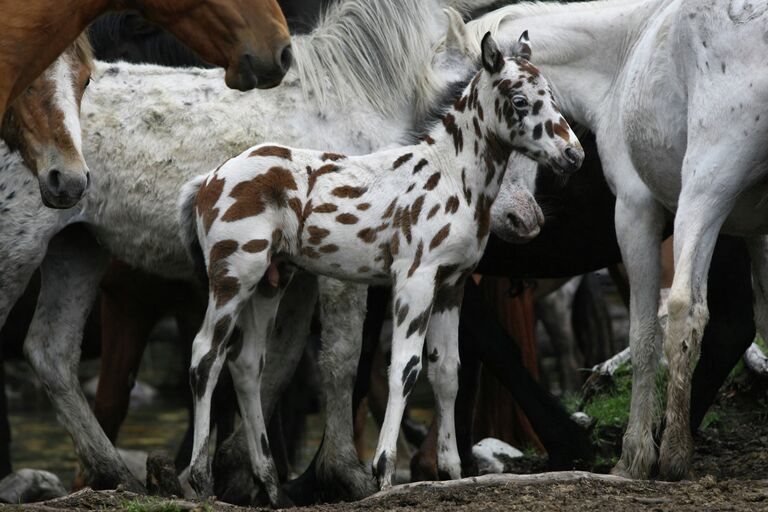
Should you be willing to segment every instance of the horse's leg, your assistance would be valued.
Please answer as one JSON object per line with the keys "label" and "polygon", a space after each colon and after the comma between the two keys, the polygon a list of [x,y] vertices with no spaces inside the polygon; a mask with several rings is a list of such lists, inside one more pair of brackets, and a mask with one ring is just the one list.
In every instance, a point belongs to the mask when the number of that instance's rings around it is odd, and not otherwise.
{"label": "horse's leg", "polygon": [[367,286],[341,282],[333,279],[320,278],[320,308],[322,327],[322,350],[318,361],[326,404],[325,411],[326,416],[325,435],[317,460],[318,479],[324,489],[337,489],[331,493],[335,499],[357,500],[376,492],[375,482],[358,458],[354,445],[353,418],[353,403],[352,398],[362,345],[361,339],[366,310]]}
{"label": "horse's leg", "polygon": [[653,436],[653,427],[658,415],[658,406],[656,394],[655,375],[660,359],[660,334],[657,316],[660,272],[659,251],[664,221],[664,213],[637,176],[626,176],[631,182],[627,184],[632,193],[620,194],[617,199],[615,220],[617,236],[628,275],[630,287],[630,345],[633,373],[629,422],[623,440],[621,457],[612,473],[633,478],[648,478],[656,460],[656,448]]}
{"label": "horse's leg", "polygon": [[509,337],[492,310],[488,308],[481,288],[470,278],[466,283],[459,327],[460,343],[463,349],[471,351],[474,357],[480,360],[512,394],[515,401],[523,410],[548,453],[550,468],[555,470],[572,469],[577,460],[591,460],[593,453],[586,432],[573,422],[557,400],[536,382],[524,365],[521,352],[517,343]]}
{"label": "horse's leg", "polygon": [[573,306],[576,290],[582,278],[577,276],[558,289],[538,300],[536,306],[536,313],[544,325],[554,349],[557,360],[561,391],[566,392],[576,391],[579,387],[579,368],[583,366],[578,363],[576,336],[574,332],[572,320],[573,316]]}
{"label": "horse's leg", "polygon": [[270,334],[284,288],[278,288],[267,293],[257,290],[245,305],[241,314],[239,324],[242,329],[242,339],[240,343],[232,345],[228,357],[228,364],[233,380],[243,421],[243,428],[248,449],[252,472],[256,481],[263,485],[273,506],[281,508],[292,505],[291,501],[284,495],[281,489],[268,441],[261,400],[260,380],[265,367],[272,364],[266,351],[268,338]]}
{"label": "horse's leg", "polygon": [[131,392],[149,334],[159,315],[154,308],[148,307],[126,287],[126,279],[131,282],[134,271],[118,263],[110,266],[101,285],[101,360],[98,385],[94,405],[94,413],[105,433],[112,443],[116,443],[118,433],[127,413]]}
{"label": "horse's leg", "polygon": [[[37,308],[25,342],[24,351],[37,376],[41,379],[56,410],[58,419],[67,429],[73,439],[76,451],[84,467],[87,484],[95,488],[114,488],[119,484],[133,490],[141,491],[144,487],[129,472],[114,447],[101,429],[82,393],[77,375],[84,324],[97,293],[100,280],[108,260],[90,234],[80,227],[73,227],[54,238],[41,268],[42,284]],[[50,333],[57,333],[54,339]]]}
{"label": "horse's leg", "polygon": [[[305,348],[311,320],[317,299],[317,277],[305,272],[296,272],[288,286],[279,305],[274,329],[268,340],[267,351],[270,360],[261,377],[261,397],[263,413],[266,421],[270,420],[277,403],[289,381],[292,377]],[[254,497],[252,472],[247,458],[240,455],[248,452],[243,428],[239,427],[234,433],[221,447],[217,452],[214,459],[215,492],[218,497],[227,502],[246,505],[252,503]],[[310,473],[314,476],[314,465],[311,465],[294,486],[291,482],[288,487],[295,487],[295,491],[290,491],[291,499],[314,495],[314,487],[312,483],[302,485]]]}
{"label": "horse's leg", "polygon": [[[675,273],[672,287],[669,294],[667,329],[664,346],[669,365],[668,399],[666,411],[666,426],[660,450],[660,476],[665,479],[678,480],[687,476],[693,451],[693,441],[689,424],[690,414],[691,379],[700,351],[702,336],[708,320],[707,297],[707,279],[710,263],[719,231],[742,191],[762,178],[754,163],[763,161],[761,131],[756,129],[739,140],[735,149],[724,142],[712,145],[710,141],[717,140],[720,132],[712,133],[704,128],[689,131],[687,150],[682,169],[683,188],[679,197],[674,233]],[[700,98],[700,94],[691,99],[695,104]]]}
{"label": "horse's leg", "polygon": [[428,376],[435,395],[438,426],[437,447],[437,459],[438,477],[442,480],[461,478],[461,462],[458,451],[456,435],[455,406],[459,383],[459,357],[458,332],[460,301],[463,294],[463,283],[458,283],[456,292],[459,302],[443,309],[433,311],[426,338],[428,363]]}
{"label": "horse's leg", "polygon": [[406,400],[420,371],[422,363],[421,358],[425,335],[429,322],[434,294],[435,271],[424,269],[416,272],[406,279],[398,280],[393,289],[394,298],[392,352],[389,377],[389,394],[385,416],[375,454],[373,470],[381,489],[388,488],[394,484],[397,440]]}
{"label": "horse's leg", "polygon": [[755,321],[752,310],[753,294],[749,254],[743,239],[735,237],[720,235],[715,248],[709,274],[707,292],[710,320],[704,333],[700,358],[693,375],[691,393],[691,431],[696,431],[710,406],[714,401],[721,386],[733,368],[753,341],[755,334]]}

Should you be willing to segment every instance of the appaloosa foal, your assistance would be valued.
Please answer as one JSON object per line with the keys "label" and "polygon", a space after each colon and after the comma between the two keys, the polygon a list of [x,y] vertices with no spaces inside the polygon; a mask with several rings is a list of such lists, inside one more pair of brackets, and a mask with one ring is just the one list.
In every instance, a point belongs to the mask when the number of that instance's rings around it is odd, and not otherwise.
{"label": "appaloosa foal", "polygon": [[[182,191],[182,222],[192,247],[198,240],[207,264],[210,293],[205,321],[193,344],[191,379],[196,402],[192,481],[201,495],[211,493],[208,446],[210,396],[227,355],[243,417],[253,471],[266,486],[273,505],[282,503],[262,417],[259,381],[265,362],[264,346],[280,299],[291,272],[282,262],[289,262],[315,273],[364,283],[391,284],[395,302],[389,401],[373,468],[382,488],[391,485],[394,470],[396,441],[405,401],[420,371],[423,344],[426,333],[429,358],[429,377],[436,396],[440,427],[438,446],[440,473],[453,479],[461,476],[453,422],[458,365],[457,327],[464,280],[482,256],[490,229],[490,208],[496,196],[511,152],[517,150],[564,173],[577,170],[583,159],[582,148],[554,102],[547,82],[530,62],[530,46],[524,33],[510,59],[506,61],[488,33],[482,41],[482,68],[458,100],[420,145],[355,157],[268,145],[251,148],[208,175],[195,178]],[[236,323],[243,333],[228,341]]]}

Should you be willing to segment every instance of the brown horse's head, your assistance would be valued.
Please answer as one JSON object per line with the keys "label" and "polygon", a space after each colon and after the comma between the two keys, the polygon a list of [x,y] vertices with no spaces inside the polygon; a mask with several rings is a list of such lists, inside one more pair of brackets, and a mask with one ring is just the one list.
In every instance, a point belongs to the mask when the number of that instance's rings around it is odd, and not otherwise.
{"label": "brown horse's head", "polygon": [[172,2],[164,0],[140,0],[136,3],[144,16],[166,28],[186,44],[206,61],[226,69],[225,81],[230,88],[246,91],[255,87],[263,89],[278,85],[291,65],[292,57],[288,27],[281,9],[276,0],[179,0]]}
{"label": "brown horse's head", "polygon": [[45,205],[54,208],[68,208],[73,206],[81,199],[89,184],[89,171],[82,154],[81,131],[79,116],[81,99],[89,81],[92,68],[91,48],[85,35],[81,37],[72,45],[9,106],[0,126],[0,136],[12,150],[18,150],[25,163],[38,178],[42,199]]}

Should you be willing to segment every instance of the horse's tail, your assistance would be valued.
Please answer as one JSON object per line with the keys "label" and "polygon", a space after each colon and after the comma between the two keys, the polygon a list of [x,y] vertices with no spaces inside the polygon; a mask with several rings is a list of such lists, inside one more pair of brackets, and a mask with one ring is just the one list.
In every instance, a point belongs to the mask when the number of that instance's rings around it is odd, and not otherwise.
{"label": "horse's tail", "polygon": [[181,190],[179,198],[180,226],[180,234],[182,242],[194,264],[195,269],[195,273],[203,284],[207,287],[207,273],[205,269],[205,260],[198,236],[195,209],[195,200],[202,185],[205,182],[207,175],[201,175],[196,177],[184,184]]}

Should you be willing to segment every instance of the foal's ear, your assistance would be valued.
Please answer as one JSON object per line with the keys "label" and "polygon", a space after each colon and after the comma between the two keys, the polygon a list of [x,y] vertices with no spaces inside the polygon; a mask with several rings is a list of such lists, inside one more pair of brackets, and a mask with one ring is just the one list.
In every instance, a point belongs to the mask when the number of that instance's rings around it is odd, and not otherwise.
{"label": "foal's ear", "polygon": [[496,42],[492,37],[490,32],[487,32],[482,39],[481,47],[482,63],[484,68],[491,73],[497,73],[502,70],[505,64],[504,56],[502,54]]}
{"label": "foal's ear", "polygon": [[532,53],[530,41],[527,29],[521,35],[517,42],[513,46],[511,50],[511,56],[521,58],[530,61],[531,59]]}

